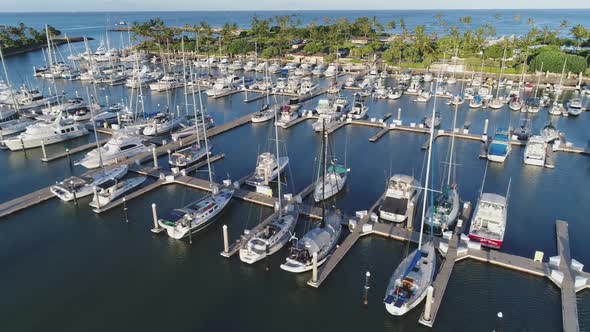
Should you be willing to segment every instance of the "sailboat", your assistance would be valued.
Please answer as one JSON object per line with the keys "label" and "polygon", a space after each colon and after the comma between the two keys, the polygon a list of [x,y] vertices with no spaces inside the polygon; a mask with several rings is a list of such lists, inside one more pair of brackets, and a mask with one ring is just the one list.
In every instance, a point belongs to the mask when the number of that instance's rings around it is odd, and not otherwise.
{"label": "sailboat", "polygon": [[[435,250],[433,242],[429,241],[423,244],[423,238],[424,226],[426,219],[426,207],[429,188],[429,182],[431,167],[432,149],[434,133],[434,128],[430,128],[430,133],[425,186],[425,192],[422,210],[422,217],[421,221],[418,248],[411,253],[400,263],[391,276],[385,295],[384,302],[387,311],[394,316],[401,316],[408,312],[416,306],[425,298],[428,288],[432,283],[434,276],[436,262],[435,255]],[[436,101],[437,97],[435,96],[432,113],[432,117],[435,117],[436,107]]]}
{"label": "sailboat", "polygon": [[456,104],[453,125],[453,131],[449,156],[447,182],[443,187],[441,193],[436,197],[434,205],[430,206],[427,213],[428,217],[427,222],[429,226],[433,229],[435,235],[440,235],[455,224],[456,221],[459,214],[460,202],[456,184],[451,184],[451,176],[453,168],[454,144],[455,138],[454,129],[456,125],[456,120],[458,107]]}
{"label": "sailboat", "polygon": [[324,127],[324,141],[326,142],[324,145],[324,160],[322,161],[323,171],[323,175],[316,183],[313,196],[316,203],[330,198],[338,193],[345,185],[347,178],[348,170],[345,165],[341,165],[337,164],[335,159],[331,159],[328,167],[327,150],[327,146],[328,136],[325,125]]}
{"label": "sailboat", "polygon": [[[322,205],[322,218],[320,226],[310,230],[290,248],[288,256],[285,263],[280,266],[282,270],[295,273],[299,273],[311,270],[313,267],[313,254],[317,253],[317,265],[319,266],[325,262],[336,246],[340,236],[342,228],[341,222],[342,218],[341,214],[337,211],[326,211],[325,201]],[[323,156],[322,160],[323,164],[322,178],[327,177],[327,133],[324,129],[322,152]],[[326,186],[326,181],[321,181],[322,185]]]}
{"label": "sailboat", "polygon": [[[268,256],[273,254],[279,250],[292,238],[299,215],[298,207],[296,203],[287,202],[284,206],[282,205],[280,171],[277,173],[278,185],[278,209],[276,214],[267,226],[255,228],[255,232],[251,238],[244,245],[239,251],[240,259],[244,263],[252,264]],[[278,129],[276,125],[275,127],[276,157],[280,160],[280,156],[278,136]]]}
{"label": "sailboat", "polygon": [[[197,200],[182,208],[171,211],[169,215],[165,218],[158,220],[158,224],[165,229],[168,235],[175,239],[181,239],[191,234],[202,230],[209,226],[216,220],[218,215],[225,209],[230,202],[235,190],[230,180],[224,180],[223,185],[219,187],[213,185],[211,165],[209,154],[207,154],[207,161],[209,178],[209,182],[211,193]],[[202,122],[204,135],[205,149],[209,150],[207,137],[204,122]],[[200,84],[197,84],[200,107],[203,111],[203,106],[200,88]]]}
{"label": "sailboat", "polygon": [[499,98],[500,85],[502,81],[502,77],[504,69],[505,59],[506,53],[506,49],[504,49],[504,51],[502,61],[500,74],[498,80],[498,84],[495,98],[492,99],[488,105],[488,107],[492,108],[493,109],[499,109],[503,107],[504,103],[504,101]]}

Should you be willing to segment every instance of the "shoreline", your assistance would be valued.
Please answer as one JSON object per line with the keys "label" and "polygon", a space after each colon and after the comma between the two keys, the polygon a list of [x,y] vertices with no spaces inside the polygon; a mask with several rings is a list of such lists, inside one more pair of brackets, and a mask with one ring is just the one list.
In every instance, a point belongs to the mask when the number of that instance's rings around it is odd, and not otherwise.
{"label": "shoreline", "polygon": [[[45,42],[40,44],[21,47],[10,49],[3,49],[3,56],[8,57],[24,54],[28,52],[39,50],[47,47],[47,43]],[[84,41],[84,37],[59,37],[52,40],[55,46],[60,46],[64,44],[68,44],[68,39],[70,43],[78,43]],[[87,36],[87,40],[93,40],[95,39]]]}

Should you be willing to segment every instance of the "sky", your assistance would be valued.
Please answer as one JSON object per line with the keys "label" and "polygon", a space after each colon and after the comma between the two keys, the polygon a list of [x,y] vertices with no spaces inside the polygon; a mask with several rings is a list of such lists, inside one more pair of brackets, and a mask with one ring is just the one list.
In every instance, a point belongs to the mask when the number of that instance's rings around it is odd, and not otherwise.
{"label": "sky", "polygon": [[126,11],[151,10],[155,11],[210,10],[245,10],[249,11],[274,10],[319,10],[332,9],[349,10],[362,9],[366,10],[373,9],[513,9],[528,9],[532,7],[536,9],[561,8],[590,8],[590,1],[584,0],[534,0],[504,0],[484,1],[462,0],[422,0],[418,2],[394,0],[217,0],[213,1],[199,0],[65,0],[50,1],[43,0],[0,0],[1,11],[23,11],[27,12],[62,11],[70,12],[75,11]]}

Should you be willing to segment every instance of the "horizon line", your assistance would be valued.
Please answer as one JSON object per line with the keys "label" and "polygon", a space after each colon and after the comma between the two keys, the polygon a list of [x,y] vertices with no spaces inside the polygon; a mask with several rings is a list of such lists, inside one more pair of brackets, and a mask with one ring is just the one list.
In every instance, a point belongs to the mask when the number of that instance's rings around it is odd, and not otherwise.
{"label": "horizon line", "polygon": [[290,11],[297,12],[316,12],[320,11],[341,12],[358,11],[362,12],[373,11],[434,11],[438,10],[443,11],[486,11],[523,10],[532,11],[555,10],[590,10],[590,7],[564,7],[560,8],[476,8],[472,9],[468,8],[416,8],[394,9],[377,8],[349,9],[257,9],[253,10],[249,9],[191,9],[187,10],[177,9],[173,10],[163,9],[159,10],[155,9],[151,10],[77,10],[65,11],[61,10],[37,11],[9,10],[4,11],[4,13],[21,13],[25,14],[36,13],[40,14],[47,13],[126,13],[146,13],[169,12],[286,12]]}

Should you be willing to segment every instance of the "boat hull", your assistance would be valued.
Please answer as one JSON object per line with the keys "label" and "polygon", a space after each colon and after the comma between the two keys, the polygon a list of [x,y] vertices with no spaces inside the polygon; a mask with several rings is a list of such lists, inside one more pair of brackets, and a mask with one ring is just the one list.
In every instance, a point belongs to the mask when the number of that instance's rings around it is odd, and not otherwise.
{"label": "boat hull", "polygon": [[482,246],[494,249],[500,249],[503,243],[503,241],[499,240],[495,240],[486,238],[473,234],[469,234],[469,239],[476,242],[479,242]]}

